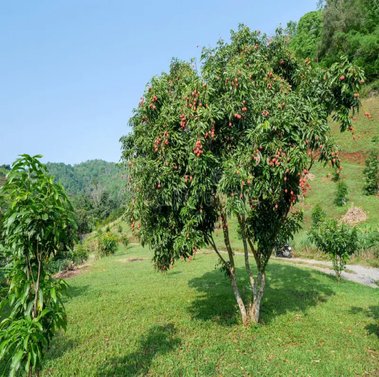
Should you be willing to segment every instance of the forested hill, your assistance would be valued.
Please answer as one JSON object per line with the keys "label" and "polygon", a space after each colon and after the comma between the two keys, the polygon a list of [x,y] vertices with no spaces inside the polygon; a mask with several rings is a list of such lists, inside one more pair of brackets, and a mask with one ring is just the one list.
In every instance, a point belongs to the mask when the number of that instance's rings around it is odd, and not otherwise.
{"label": "forested hill", "polygon": [[115,199],[119,197],[124,190],[125,182],[122,176],[122,170],[116,163],[95,159],[97,160],[91,160],[74,165],[72,165],[61,163],[47,163],[46,165],[49,171],[65,188],[70,195],[79,195],[83,194],[93,196],[99,196],[102,192],[106,191]]}
{"label": "forested hill", "polygon": [[60,163],[47,163],[46,165],[50,173],[64,186],[72,201],[76,210],[80,229],[83,233],[92,230],[94,224],[107,218],[113,213],[119,213],[125,198],[125,173],[123,169],[115,163],[98,160],[90,160],[79,164],[71,165]]}

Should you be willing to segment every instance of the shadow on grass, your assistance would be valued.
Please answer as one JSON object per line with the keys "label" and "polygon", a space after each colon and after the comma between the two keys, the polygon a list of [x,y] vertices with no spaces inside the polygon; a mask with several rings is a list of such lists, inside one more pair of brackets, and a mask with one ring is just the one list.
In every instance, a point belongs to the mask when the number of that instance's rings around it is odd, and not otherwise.
{"label": "shadow on grass", "polygon": [[69,299],[84,295],[89,290],[90,286],[90,285],[75,286],[69,285],[68,289],[67,290],[67,297],[68,301]]}
{"label": "shadow on grass", "polygon": [[[305,313],[310,308],[328,300],[334,293],[333,289],[328,285],[320,281],[317,277],[318,272],[313,272],[297,268],[293,266],[277,264],[270,264],[268,267],[268,274],[264,296],[261,308],[261,316],[260,321],[263,323],[269,323],[276,317],[289,312],[298,312]],[[207,273],[200,277],[190,280],[189,285],[203,294],[195,300],[191,305],[189,310],[193,318],[206,321],[211,320],[226,326],[233,325],[239,322],[239,314],[229,281],[221,271],[217,270]],[[239,268],[237,272],[239,286],[244,297],[249,294],[248,281],[247,281],[245,269]]]}
{"label": "shadow on grass", "polygon": [[180,338],[175,337],[176,330],[173,324],[159,325],[151,327],[147,334],[141,337],[139,344],[138,350],[123,357],[117,357],[108,359],[107,362],[99,367],[97,373],[97,377],[120,376],[142,376],[148,374],[153,359],[159,354],[166,354],[179,346],[181,342]]}
{"label": "shadow on grass", "polygon": [[72,349],[77,346],[77,342],[71,339],[68,339],[65,335],[65,334],[60,332],[54,336],[53,340],[49,347],[47,352],[45,358],[46,361],[53,360],[57,358],[59,358]]}
{"label": "shadow on grass", "polygon": [[374,319],[374,323],[371,323],[364,327],[367,330],[368,334],[375,334],[378,338],[379,336],[379,306],[369,306],[368,308],[354,307],[351,308],[351,313],[354,314],[362,313],[368,317]]}

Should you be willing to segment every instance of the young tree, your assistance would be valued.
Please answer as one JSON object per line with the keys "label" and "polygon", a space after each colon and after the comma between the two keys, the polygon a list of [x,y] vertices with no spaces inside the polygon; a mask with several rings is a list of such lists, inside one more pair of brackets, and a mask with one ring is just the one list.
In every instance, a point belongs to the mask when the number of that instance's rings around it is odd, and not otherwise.
{"label": "young tree", "polygon": [[317,228],[326,218],[326,214],[325,212],[320,205],[321,204],[317,204],[314,208],[311,215],[312,223],[312,229],[317,229]]}
{"label": "young tree", "polygon": [[[153,78],[130,122],[133,132],[123,139],[123,158],[128,164],[130,200],[127,213],[132,227],[140,236],[142,243],[150,245],[154,252],[154,260],[158,269],[167,270],[180,256],[187,260],[198,248],[208,245],[214,249],[230,279],[232,287],[244,324],[259,321],[260,304],[264,293],[267,264],[274,248],[289,237],[299,228],[302,214],[292,209],[306,186],[306,176],[315,159],[340,167],[337,153],[329,134],[328,117],[331,113],[345,131],[352,124],[348,112],[359,108],[357,93],[363,73],[344,60],[324,72],[312,66],[309,61],[299,61],[289,52],[287,40],[279,32],[272,40],[242,25],[237,32],[232,32],[230,44],[220,41],[216,48],[203,50],[201,74],[190,64],[173,60],[169,73]],[[247,298],[242,297],[238,284],[234,254],[229,233],[229,220],[232,215],[238,220],[250,290]],[[220,250],[213,237],[215,223],[221,220],[226,254]],[[259,272],[254,276],[250,263],[252,257]]]}
{"label": "young tree", "polygon": [[348,199],[348,189],[347,184],[343,181],[338,181],[337,185],[337,189],[335,199],[334,201],[335,205],[339,206],[343,206],[347,203]]}
{"label": "young tree", "polygon": [[73,209],[61,185],[54,183],[53,177],[49,176],[45,167],[39,160],[39,156],[22,155],[13,165],[0,192],[4,200],[8,204],[3,214],[2,236],[3,234],[2,247],[6,254],[8,264],[6,277],[9,283],[7,299],[2,301],[2,308],[6,307],[8,315],[0,324],[0,360],[5,369],[9,369],[12,376],[22,371],[29,376],[39,375],[44,350],[48,345],[55,331],[66,326],[66,317],[62,299],[66,284],[63,280],[53,279],[47,270],[47,264],[50,258],[57,253],[72,247],[76,237],[76,228]]}
{"label": "young tree", "polygon": [[376,195],[378,191],[379,187],[379,162],[377,153],[372,151],[367,159],[366,158],[365,164],[366,166],[363,172],[365,177],[365,183],[363,191],[367,195]]}
{"label": "young tree", "polygon": [[341,274],[345,267],[348,260],[359,248],[357,230],[343,223],[339,224],[336,220],[326,220],[319,223],[317,227],[313,227],[310,234],[311,239],[319,249],[330,256],[338,280],[340,280]]}

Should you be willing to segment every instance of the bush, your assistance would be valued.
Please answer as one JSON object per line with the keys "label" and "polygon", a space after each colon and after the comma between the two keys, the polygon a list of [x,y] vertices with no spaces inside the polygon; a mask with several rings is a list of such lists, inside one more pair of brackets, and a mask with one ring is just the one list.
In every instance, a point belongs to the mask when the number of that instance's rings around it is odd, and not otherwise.
{"label": "bush", "polygon": [[99,237],[98,242],[98,253],[99,257],[110,256],[108,255],[114,254],[117,249],[118,238],[112,233],[110,232],[106,232]]}
{"label": "bush", "polygon": [[59,272],[71,270],[74,268],[74,264],[71,258],[65,258],[63,259],[52,259],[48,264],[48,268],[49,272],[54,274]]}
{"label": "bush", "polygon": [[365,164],[366,166],[363,172],[365,177],[365,184],[363,190],[365,195],[376,195],[378,191],[379,183],[379,166],[378,157],[375,152],[371,152],[368,158],[366,159]]}
{"label": "bush", "polygon": [[89,252],[85,244],[81,243],[77,243],[79,244],[75,245],[71,258],[74,264],[77,265],[84,263],[86,261],[87,261],[89,254]]}
{"label": "bush", "polygon": [[326,220],[318,224],[318,228],[311,231],[310,238],[321,251],[329,255],[332,261],[334,270],[335,270],[337,278],[340,279],[341,273],[344,270],[345,266],[351,255],[358,250],[359,246],[357,230],[343,223],[339,223],[335,220]]}
{"label": "bush", "polygon": [[129,245],[129,237],[128,239],[127,235],[121,235],[120,238],[121,243],[126,247]]}
{"label": "bush", "polygon": [[347,203],[348,199],[347,197],[348,193],[348,189],[346,183],[342,181],[339,181],[337,185],[337,189],[336,196],[334,202],[337,206],[343,206]]}
{"label": "bush", "polygon": [[123,232],[123,228],[122,228],[121,224],[119,224],[117,230],[118,228],[118,232],[121,233]]}
{"label": "bush", "polygon": [[324,221],[326,217],[326,213],[323,210],[319,204],[317,204],[314,208],[311,215],[312,221],[312,228],[317,228],[320,223]]}
{"label": "bush", "polygon": [[359,232],[359,251],[371,251],[373,254],[375,258],[379,258],[379,230],[375,229],[366,229]]}

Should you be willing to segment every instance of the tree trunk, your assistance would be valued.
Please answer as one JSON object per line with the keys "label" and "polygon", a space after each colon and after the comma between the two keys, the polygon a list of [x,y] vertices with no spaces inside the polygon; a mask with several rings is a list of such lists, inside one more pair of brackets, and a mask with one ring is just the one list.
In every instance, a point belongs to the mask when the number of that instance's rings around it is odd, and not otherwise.
{"label": "tree trunk", "polygon": [[35,318],[37,317],[38,311],[37,309],[38,305],[38,297],[40,286],[41,270],[41,266],[42,264],[40,256],[37,256],[38,263],[38,267],[37,280],[35,286],[35,295],[33,308],[32,317]]}
{"label": "tree trunk", "polygon": [[254,277],[251,268],[249,258],[249,252],[248,248],[247,241],[245,226],[245,221],[244,216],[237,216],[241,230],[243,244],[244,252],[245,267],[247,274],[249,278],[249,282],[251,291],[253,291],[254,287]]}
{"label": "tree trunk", "polygon": [[230,278],[233,292],[237,302],[240,312],[243,325],[247,325],[249,321],[247,314],[246,308],[242,298],[238,287],[234,268],[231,268],[229,274],[230,272]]}
{"label": "tree trunk", "polygon": [[255,280],[254,284],[253,295],[253,301],[249,311],[249,316],[251,321],[257,323],[259,322],[261,301],[263,297],[265,285],[266,276],[264,270],[258,272],[257,277]]}
{"label": "tree trunk", "polygon": [[228,253],[229,261],[229,278],[230,278],[233,291],[235,297],[241,314],[242,323],[247,326],[249,319],[247,313],[246,308],[239,290],[236,277],[234,255],[230,241],[229,235],[228,224],[226,214],[222,211],[221,217],[223,228],[224,242]]}

